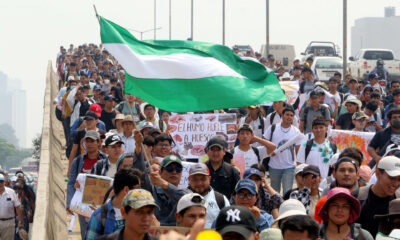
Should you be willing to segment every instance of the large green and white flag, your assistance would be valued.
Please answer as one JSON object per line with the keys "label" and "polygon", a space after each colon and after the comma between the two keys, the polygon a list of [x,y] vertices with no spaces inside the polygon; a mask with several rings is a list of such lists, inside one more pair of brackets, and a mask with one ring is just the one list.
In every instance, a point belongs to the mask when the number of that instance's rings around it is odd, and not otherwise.
{"label": "large green and white flag", "polygon": [[173,40],[153,40],[139,41],[124,28],[99,16],[100,22],[102,44],[118,61],[126,71],[125,92],[132,94],[162,109],[177,112],[199,111],[248,106],[286,99],[286,98],[274,73],[269,73],[264,66],[257,62],[250,60],[245,60],[236,55],[232,50],[225,46],[201,42]]}

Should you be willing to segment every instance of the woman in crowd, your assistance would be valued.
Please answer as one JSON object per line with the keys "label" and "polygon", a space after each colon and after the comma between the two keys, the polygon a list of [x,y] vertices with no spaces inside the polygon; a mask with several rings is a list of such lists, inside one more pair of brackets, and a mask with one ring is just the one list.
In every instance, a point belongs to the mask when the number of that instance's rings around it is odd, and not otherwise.
{"label": "woman in crowd", "polygon": [[323,225],[321,227],[320,235],[322,239],[327,240],[347,239],[362,240],[372,240],[373,238],[369,232],[361,228],[360,225],[355,223],[361,212],[361,208],[359,200],[352,196],[349,189],[337,187],[330,190],[327,196],[327,200],[321,209],[319,215],[323,221]]}

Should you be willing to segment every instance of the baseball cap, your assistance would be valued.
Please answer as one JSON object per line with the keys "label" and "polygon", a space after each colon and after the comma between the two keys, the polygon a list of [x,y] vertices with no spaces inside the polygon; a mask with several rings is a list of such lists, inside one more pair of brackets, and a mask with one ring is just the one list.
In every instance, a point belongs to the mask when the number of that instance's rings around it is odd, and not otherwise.
{"label": "baseball cap", "polygon": [[260,232],[260,240],[283,240],[283,237],[280,229],[276,228],[267,228],[269,229],[264,229],[264,230]]}
{"label": "baseball cap", "polygon": [[146,190],[142,189],[133,189],[135,190],[130,190],[126,196],[124,198],[122,204],[123,207],[129,206],[133,209],[138,209],[145,206],[154,206],[158,208],[159,210],[159,206],[155,203],[155,201],[151,193]]}
{"label": "baseball cap", "polygon": [[154,128],[154,125],[150,122],[145,122],[140,128],[140,130],[142,130],[146,128]]}
{"label": "baseball cap", "polygon": [[171,154],[167,156],[163,159],[163,160],[161,164],[161,168],[164,168],[173,163],[176,163],[180,165],[181,167],[182,165],[182,161],[177,155]]}
{"label": "baseball cap", "polygon": [[363,118],[367,118],[367,115],[363,112],[355,112],[352,116],[352,120],[359,120]]}
{"label": "baseball cap", "polygon": [[100,84],[96,84],[93,88],[93,91],[100,90],[102,89],[102,86]]}
{"label": "baseball cap", "polygon": [[93,120],[97,120],[98,119],[98,115],[94,112],[89,110],[90,111],[87,111],[85,116],[84,119],[85,120],[89,119]]}
{"label": "baseball cap", "polygon": [[310,98],[314,96],[319,96],[320,94],[320,92],[316,90],[312,90],[309,95],[310,97]]}
{"label": "baseball cap", "polygon": [[16,174],[17,179],[22,179],[20,178],[24,179],[24,173],[20,172]]}
{"label": "baseball cap", "polygon": [[161,134],[161,131],[157,128],[153,128],[149,130],[148,135],[152,136],[154,133]]}
{"label": "baseball cap", "polygon": [[358,105],[360,108],[360,110],[362,106],[362,102],[360,100],[353,96],[349,96],[345,102],[344,100],[343,106],[344,106],[348,103],[352,103]]}
{"label": "baseball cap", "polygon": [[310,68],[306,67],[305,66],[302,70],[302,73],[307,72],[313,73],[312,72],[312,70]]}
{"label": "baseball cap", "polygon": [[200,194],[196,193],[190,193],[182,196],[178,202],[177,207],[177,213],[178,213],[187,208],[194,206],[200,206],[206,208],[205,201],[203,197]]}
{"label": "baseball cap", "polygon": [[99,140],[100,138],[100,136],[98,132],[94,130],[90,130],[86,131],[86,133],[84,139],[89,138],[90,138],[94,140]]}
{"label": "baseball cap", "polygon": [[370,73],[369,75],[369,79],[379,79],[379,75],[376,73]]}
{"label": "baseball cap", "polygon": [[198,163],[191,165],[189,171],[189,176],[196,175],[196,174],[200,174],[208,176],[210,176],[209,170],[207,166],[203,163]]}
{"label": "baseball cap", "polygon": [[113,135],[108,136],[105,141],[105,147],[114,145],[118,143],[124,144],[124,143],[121,138],[121,137],[115,134],[111,134]]}
{"label": "baseball cap", "polygon": [[240,125],[240,126],[237,132],[239,133],[241,130],[247,130],[253,133],[253,129],[251,125],[250,127],[250,125],[245,123],[245,124]]}
{"label": "baseball cap", "polygon": [[284,219],[290,216],[299,215],[307,215],[306,210],[304,206],[299,200],[295,199],[289,199],[285,201],[280,205],[278,213],[278,218],[275,219],[274,223],[277,222],[279,222],[279,220]]}
{"label": "baseball cap", "polygon": [[109,94],[105,96],[104,95],[104,99],[105,101],[109,100],[113,100],[115,98],[111,95]]}
{"label": "baseball cap", "polygon": [[250,105],[249,108],[253,109],[261,107],[258,105]]}
{"label": "baseball cap", "polygon": [[92,104],[89,109],[89,111],[91,111],[97,114],[98,117],[101,117],[101,113],[102,109],[101,109],[100,105],[96,104]]}
{"label": "baseball cap", "polygon": [[302,176],[304,176],[308,174],[312,174],[317,176],[321,176],[320,171],[318,167],[314,165],[309,165],[305,167],[304,167],[303,171]]}
{"label": "baseball cap", "polygon": [[296,166],[295,171],[295,175],[296,175],[303,172],[303,169],[307,166],[309,165],[307,164],[303,163],[301,164]]}
{"label": "baseball cap", "polygon": [[250,176],[255,175],[259,176],[261,179],[262,177],[259,170],[254,168],[248,168],[250,169],[246,169],[243,175],[243,179],[248,179]]}
{"label": "baseball cap", "polygon": [[398,158],[394,156],[385,156],[387,157],[383,157],[378,163],[377,168],[380,169],[385,170],[388,175],[392,177],[395,177],[400,176],[400,158]]}
{"label": "baseball cap", "polygon": [[216,135],[209,140],[206,145],[206,149],[209,149],[213,147],[213,146],[217,146],[222,149],[226,149],[227,144],[225,139],[224,136],[220,135]]}
{"label": "baseball cap", "polygon": [[235,189],[235,193],[236,193],[242,189],[246,189],[250,191],[253,194],[257,194],[257,187],[256,183],[252,180],[248,179],[240,179],[236,185]]}
{"label": "baseball cap", "polygon": [[0,174],[0,181],[5,181],[5,176],[2,174]]}
{"label": "baseball cap", "polygon": [[233,205],[232,206],[224,207],[219,213],[216,220],[216,230],[222,235],[229,232],[234,232],[239,234],[246,238],[249,238],[251,234],[257,232],[256,221],[255,217],[250,210],[243,206]]}

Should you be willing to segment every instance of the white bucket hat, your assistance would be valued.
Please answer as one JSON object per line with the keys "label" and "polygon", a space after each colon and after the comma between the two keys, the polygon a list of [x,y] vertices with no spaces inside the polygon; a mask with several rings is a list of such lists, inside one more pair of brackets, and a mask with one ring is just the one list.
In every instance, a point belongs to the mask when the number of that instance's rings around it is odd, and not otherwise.
{"label": "white bucket hat", "polygon": [[276,218],[273,224],[277,223],[282,219],[286,218],[290,216],[299,215],[307,215],[306,210],[304,206],[299,200],[293,199],[288,199],[281,204],[279,208],[279,214],[277,220]]}

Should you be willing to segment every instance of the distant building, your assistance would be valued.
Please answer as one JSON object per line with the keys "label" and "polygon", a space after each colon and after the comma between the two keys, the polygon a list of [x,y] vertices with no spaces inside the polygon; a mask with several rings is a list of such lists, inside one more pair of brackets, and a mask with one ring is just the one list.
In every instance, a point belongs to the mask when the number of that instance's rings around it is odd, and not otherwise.
{"label": "distant building", "polygon": [[400,33],[398,30],[398,26],[400,26],[400,16],[395,16],[395,7],[386,7],[384,13],[385,11],[385,17],[370,17],[362,18],[355,20],[355,24],[351,29],[351,56],[354,56],[360,49],[365,48],[381,48],[390,49],[394,51],[396,59],[400,56]]}
{"label": "distant building", "polygon": [[11,100],[12,104],[12,117],[11,126],[13,127],[14,131],[19,143],[19,147],[22,148],[26,148],[27,146],[26,142],[27,126],[27,109],[26,105],[27,105],[26,91],[24,90],[13,90],[11,94],[12,98]]}

